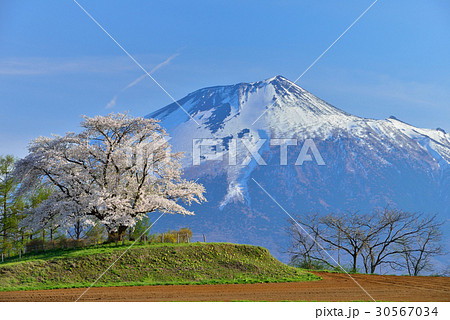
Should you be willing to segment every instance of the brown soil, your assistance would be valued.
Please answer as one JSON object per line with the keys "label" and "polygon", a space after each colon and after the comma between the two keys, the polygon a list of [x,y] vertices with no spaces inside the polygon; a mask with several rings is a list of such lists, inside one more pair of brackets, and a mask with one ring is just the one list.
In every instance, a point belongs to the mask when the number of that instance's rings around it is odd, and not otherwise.
{"label": "brown soil", "polygon": [[[247,284],[213,285],[186,285],[119,287],[91,288],[79,301],[240,301],[244,300],[257,301],[371,301],[370,297],[346,274],[322,273],[315,273],[323,277],[323,281],[280,283]],[[435,277],[382,276],[374,275],[351,275],[376,301],[450,301],[450,278]],[[0,301],[74,301],[87,289],[68,289],[0,292]]]}

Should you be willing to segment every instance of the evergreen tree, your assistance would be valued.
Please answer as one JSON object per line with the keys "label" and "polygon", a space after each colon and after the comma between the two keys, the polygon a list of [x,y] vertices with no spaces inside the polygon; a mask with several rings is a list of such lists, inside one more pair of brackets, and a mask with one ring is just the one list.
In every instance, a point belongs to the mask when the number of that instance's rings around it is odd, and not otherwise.
{"label": "evergreen tree", "polygon": [[23,203],[22,198],[15,195],[18,185],[17,181],[14,179],[12,174],[15,166],[16,160],[12,155],[7,155],[5,156],[0,156],[0,223],[1,245],[1,250],[4,252],[11,250],[14,244],[17,231],[17,228],[20,218],[18,214],[23,208]]}

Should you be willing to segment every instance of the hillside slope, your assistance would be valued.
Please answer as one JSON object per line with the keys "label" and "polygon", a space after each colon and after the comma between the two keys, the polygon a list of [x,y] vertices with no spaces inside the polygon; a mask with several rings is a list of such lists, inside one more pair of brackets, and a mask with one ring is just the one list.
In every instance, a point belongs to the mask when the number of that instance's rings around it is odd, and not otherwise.
{"label": "hillside slope", "polygon": [[[283,264],[271,256],[267,249],[251,246],[220,243],[213,244],[195,243],[194,244],[160,245],[133,247],[122,256],[104,275],[95,285],[100,286],[174,284],[231,283],[281,282],[317,280],[321,278]],[[126,247],[113,248],[87,249],[74,251],[47,259],[37,259],[0,265],[0,291],[19,290],[82,287],[88,287],[122,254]]]}

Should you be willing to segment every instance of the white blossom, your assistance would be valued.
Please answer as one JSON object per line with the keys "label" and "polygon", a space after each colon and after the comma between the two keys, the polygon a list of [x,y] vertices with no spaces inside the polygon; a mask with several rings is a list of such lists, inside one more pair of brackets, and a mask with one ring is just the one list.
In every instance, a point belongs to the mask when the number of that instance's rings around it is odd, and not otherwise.
{"label": "white blossom", "polygon": [[84,116],[81,126],[83,130],[80,134],[68,133],[63,136],[40,137],[31,142],[28,156],[18,162],[15,174],[21,181],[20,193],[30,192],[42,182],[56,190],[39,207],[32,209],[26,223],[37,228],[51,220],[62,226],[68,226],[78,219],[90,224],[94,220],[106,226],[108,232],[114,232],[120,227],[130,227],[145,215],[156,210],[163,212],[187,215],[193,214],[184,207],[180,201],[189,205],[193,202],[199,203],[206,200],[203,195],[205,191],[202,185],[182,179],[181,153],[172,153],[169,144],[166,140],[167,135],[155,119],[134,118],[124,114],[111,114],[107,116],[99,116],[92,118]]}

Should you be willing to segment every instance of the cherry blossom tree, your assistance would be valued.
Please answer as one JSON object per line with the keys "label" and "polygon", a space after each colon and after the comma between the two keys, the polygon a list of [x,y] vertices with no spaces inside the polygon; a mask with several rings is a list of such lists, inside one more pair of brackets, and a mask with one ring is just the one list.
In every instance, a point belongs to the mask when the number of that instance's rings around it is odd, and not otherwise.
{"label": "cherry blossom tree", "polygon": [[20,193],[31,193],[38,185],[45,184],[55,191],[36,208],[31,209],[24,223],[32,229],[41,227],[49,222],[65,227],[71,226],[78,221],[88,224],[100,223],[106,226],[109,242],[123,239],[126,229],[133,226],[147,214],[156,210],[167,213],[192,215],[181,203],[189,205],[193,202],[199,203],[206,200],[203,195],[205,191],[202,185],[182,178],[181,153],[172,153],[170,145],[166,140],[167,134],[155,119],[134,118],[126,114],[111,114],[107,116],[88,117],[83,115],[82,133],[67,133],[63,136],[40,137],[32,141],[29,147],[29,155],[17,163],[15,175],[21,184]]}

